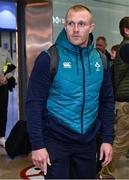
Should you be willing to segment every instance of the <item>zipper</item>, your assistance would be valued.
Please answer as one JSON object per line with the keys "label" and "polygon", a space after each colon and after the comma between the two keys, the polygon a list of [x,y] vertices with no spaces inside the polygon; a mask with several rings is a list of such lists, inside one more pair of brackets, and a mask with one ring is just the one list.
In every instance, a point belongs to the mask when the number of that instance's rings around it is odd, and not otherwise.
{"label": "zipper", "polygon": [[84,131],[83,124],[83,115],[85,103],[85,70],[84,63],[82,55],[82,51],[80,49],[80,57],[82,65],[83,77],[83,99],[81,113],[81,131],[82,135]]}
{"label": "zipper", "polygon": [[75,46],[76,55],[76,63],[77,75],[79,75],[79,70],[78,63],[78,59],[77,55],[78,56],[76,47]]}

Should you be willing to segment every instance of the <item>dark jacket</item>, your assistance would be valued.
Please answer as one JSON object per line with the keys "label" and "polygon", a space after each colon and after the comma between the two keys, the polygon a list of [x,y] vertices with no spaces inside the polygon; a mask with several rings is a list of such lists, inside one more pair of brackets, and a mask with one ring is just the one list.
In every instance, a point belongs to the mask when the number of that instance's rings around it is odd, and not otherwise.
{"label": "dark jacket", "polygon": [[[125,37],[121,43],[117,54],[116,60],[114,62],[114,71],[115,87],[115,100],[123,102],[129,102],[129,63],[128,65],[125,61],[129,61],[127,60],[128,58],[128,51],[126,54],[127,49],[124,47],[127,47],[129,42],[129,38]],[[120,56],[120,49],[123,48],[121,54],[122,55],[124,54],[124,57],[122,56],[123,57],[124,61],[122,60]]]}
{"label": "dark jacket", "polygon": [[124,62],[128,64],[129,64],[129,37],[127,37],[125,42],[120,48],[120,52],[119,53],[122,60]]}

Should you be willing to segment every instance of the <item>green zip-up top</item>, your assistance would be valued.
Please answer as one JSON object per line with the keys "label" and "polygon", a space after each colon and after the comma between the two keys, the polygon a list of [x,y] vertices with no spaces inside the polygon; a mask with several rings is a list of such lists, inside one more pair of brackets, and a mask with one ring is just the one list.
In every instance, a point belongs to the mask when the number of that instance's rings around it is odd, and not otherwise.
{"label": "green zip-up top", "polygon": [[88,44],[87,48],[81,48],[77,46],[72,45],[67,39],[65,29],[59,35],[56,42],[56,46],[58,49],[59,57],[59,61],[56,75],[54,77],[53,82],[51,82],[51,67],[50,63],[51,59],[48,53],[43,51],[37,58],[32,72],[29,80],[27,92],[26,106],[27,118],[27,127],[31,143],[32,150],[40,149],[46,146],[46,140],[48,136],[58,140],[59,142],[76,143],[87,143],[93,141],[96,137],[97,131],[101,128],[103,138],[103,142],[108,143],[112,143],[114,136],[113,129],[114,109],[114,105],[111,79],[110,78],[110,70],[108,65],[104,75],[102,60],[101,60],[99,52],[94,49],[92,42],[92,35],[90,35]]}
{"label": "green zip-up top", "polygon": [[59,55],[59,60],[58,69],[51,87],[49,92],[49,96],[47,104],[48,114],[52,117],[57,121],[76,132],[85,134],[94,123],[98,114],[99,95],[102,82],[103,78],[103,68],[102,61],[100,55],[97,50],[93,48],[93,45],[90,38],[88,45],[88,47],[84,48],[80,48],[79,46],[75,46],[70,43],[67,39],[65,29],[60,34],[56,42],[56,45],[58,49]]}

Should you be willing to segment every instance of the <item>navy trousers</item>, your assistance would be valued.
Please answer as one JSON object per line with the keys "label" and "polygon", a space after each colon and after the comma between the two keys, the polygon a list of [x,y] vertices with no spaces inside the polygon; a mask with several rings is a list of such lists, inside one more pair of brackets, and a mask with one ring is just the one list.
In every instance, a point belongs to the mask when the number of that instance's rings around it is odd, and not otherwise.
{"label": "navy trousers", "polygon": [[46,177],[45,175],[45,179],[95,179],[96,173],[96,142],[95,140],[92,142],[85,144],[70,144],[57,141],[55,139],[49,138],[48,137],[46,144],[47,144],[47,148],[50,158],[51,164],[53,165],[49,166],[48,167],[48,171]]}

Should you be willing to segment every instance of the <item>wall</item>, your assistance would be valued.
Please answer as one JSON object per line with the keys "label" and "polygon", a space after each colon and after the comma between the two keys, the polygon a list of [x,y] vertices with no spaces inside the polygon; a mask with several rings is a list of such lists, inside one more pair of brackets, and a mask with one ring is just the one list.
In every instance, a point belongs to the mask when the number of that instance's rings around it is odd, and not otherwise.
{"label": "wall", "polygon": [[120,0],[107,0],[103,1],[95,0],[61,0],[63,1],[57,0],[53,0],[53,40],[54,42],[59,32],[62,28],[64,24],[64,17],[66,12],[69,7],[75,4],[82,4],[88,6],[91,10],[93,14],[94,18],[95,25],[94,36],[95,40],[96,38],[96,37],[101,35],[106,37],[107,38],[108,48],[110,51],[111,46],[115,44],[117,44],[121,41],[121,37],[119,33],[119,22],[122,17],[127,16],[128,16],[129,8],[129,1],[125,1],[125,0],[121,2]]}

